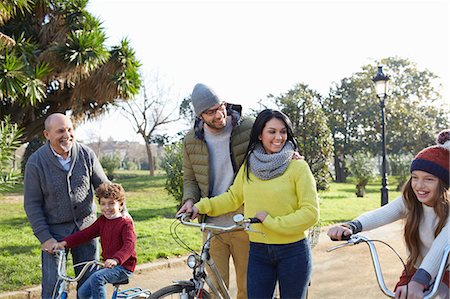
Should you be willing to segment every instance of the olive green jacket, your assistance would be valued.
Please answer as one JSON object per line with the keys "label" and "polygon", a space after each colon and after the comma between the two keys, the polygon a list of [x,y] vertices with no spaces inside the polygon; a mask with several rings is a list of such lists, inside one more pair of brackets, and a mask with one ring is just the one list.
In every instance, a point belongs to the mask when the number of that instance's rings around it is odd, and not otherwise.
{"label": "olive green jacket", "polygon": [[[191,200],[195,203],[199,201],[201,197],[208,197],[211,193],[209,181],[209,154],[207,145],[204,139],[203,121],[197,118],[194,127],[185,136],[183,142],[184,157],[183,168],[183,203],[187,200]],[[244,160],[250,137],[251,129],[253,125],[254,119],[250,117],[241,116],[242,107],[238,105],[227,104],[227,114],[232,116],[232,123],[233,127],[229,146],[230,146],[231,159],[235,175],[238,171]]]}

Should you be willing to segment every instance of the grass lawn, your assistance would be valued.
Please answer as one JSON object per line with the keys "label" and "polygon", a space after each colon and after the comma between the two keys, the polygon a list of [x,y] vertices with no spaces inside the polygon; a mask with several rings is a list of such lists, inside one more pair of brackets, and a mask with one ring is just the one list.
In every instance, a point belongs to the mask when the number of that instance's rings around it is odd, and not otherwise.
{"label": "grass lawn", "polygon": [[[177,202],[164,190],[165,176],[161,174],[151,178],[146,171],[135,171],[133,172],[119,172],[116,181],[123,185],[127,193],[127,205],[129,212],[133,217],[138,238],[137,243],[138,263],[145,263],[160,258],[182,255],[186,253],[170,236],[169,229],[176,211]],[[22,186],[18,185],[11,193],[0,198],[0,292],[23,289],[41,283],[40,256],[40,244],[34,236],[27,220],[23,207]],[[380,205],[380,182],[374,182],[367,186],[366,198],[357,198],[355,194],[355,186],[351,183],[341,184],[333,183],[328,191],[320,192],[321,220],[323,226],[352,219],[364,211],[372,210]],[[194,249],[198,249],[201,244],[201,235],[198,230],[190,228],[179,228],[178,233],[183,240]],[[398,196],[399,192],[390,192],[388,196],[391,200]]]}

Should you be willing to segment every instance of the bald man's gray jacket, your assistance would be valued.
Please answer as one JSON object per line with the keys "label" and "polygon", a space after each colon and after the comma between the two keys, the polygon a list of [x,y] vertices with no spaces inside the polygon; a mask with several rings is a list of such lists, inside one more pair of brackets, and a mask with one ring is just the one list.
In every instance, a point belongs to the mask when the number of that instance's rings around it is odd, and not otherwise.
{"label": "bald man's gray jacket", "polygon": [[71,152],[72,161],[69,171],[65,170],[51,150],[50,143],[48,142],[29,157],[26,165],[24,179],[24,208],[34,233],[41,243],[57,235],[66,235],[92,224],[96,218],[96,206],[93,200],[95,189],[102,183],[108,181],[100,163],[94,152],[87,146],[74,142]]}

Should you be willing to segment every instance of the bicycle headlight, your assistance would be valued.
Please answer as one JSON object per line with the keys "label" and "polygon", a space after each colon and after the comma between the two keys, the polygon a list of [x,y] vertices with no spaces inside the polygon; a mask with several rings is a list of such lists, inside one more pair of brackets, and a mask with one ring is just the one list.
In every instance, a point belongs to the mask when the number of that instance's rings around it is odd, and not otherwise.
{"label": "bicycle headlight", "polygon": [[189,268],[194,269],[198,264],[198,259],[196,255],[190,255],[187,259],[186,263]]}

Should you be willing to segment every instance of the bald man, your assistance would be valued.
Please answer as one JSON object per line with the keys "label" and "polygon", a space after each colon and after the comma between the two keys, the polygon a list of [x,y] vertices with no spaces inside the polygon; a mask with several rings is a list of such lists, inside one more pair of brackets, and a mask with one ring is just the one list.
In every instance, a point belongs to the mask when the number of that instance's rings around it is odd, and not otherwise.
{"label": "bald man", "polygon": [[[51,298],[58,279],[57,274],[57,264],[52,251],[53,245],[59,240],[92,224],[96,218],[96,207],[93,200],[95,188],[108,180],[94,152],[86,146],[75,141],[75,134],[71,119],[66,115],[59,113],[54,113],[47,117],[43,134],[48,142],[31,155],[26,164],[24,178],[24,208],[33,231],[41,244],[42,252],[42,298]],[[73,264],[98,258],[97,239],[71,250],[73,260]],[[78,285],[90,276],[88,272]],[[74,272],[79,273],[81,267],[76,267]]]}

